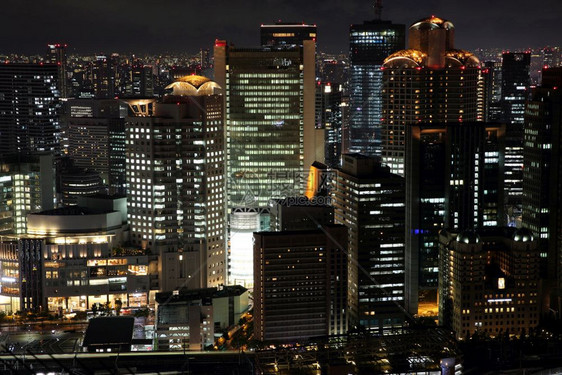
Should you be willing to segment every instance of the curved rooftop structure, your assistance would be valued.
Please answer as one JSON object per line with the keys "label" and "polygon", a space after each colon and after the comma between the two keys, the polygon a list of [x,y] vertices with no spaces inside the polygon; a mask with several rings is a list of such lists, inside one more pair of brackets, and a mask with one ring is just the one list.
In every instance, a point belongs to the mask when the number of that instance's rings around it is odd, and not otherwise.
{"label": "curved rooftop structure", "polygon": [[465,230],[457,235],[456,241],[459,242],[467,244],[476,244],[480,242],[480,237],[475,231],[471,230]]}
{"label": "curved rooftop structure", "polygon": [[463,50],[459,49],[455,49],[446,51],[446,60],[449,66],[458,66],[477,67],[481,64],[479,60],[473,53]]}
{"label": "curved rooftop structure", "polygon": [[398,51],[392,54],[385,59],[383,63],[385,65],[393,65],[393,63],[397,63],[404,66],[413,67],[420,66],[424,65],[427,54],[421,51],[414,49],[407,49]]}
{"label": "curved rooftop structure", "polygon": [[215,82],[206,77],[195,75],[189,75],[180,78],[175,82],[167,86],[165,90],[169,91],[168,95],[179,96],[196,96],[211,95],[215,94],[217,90],[221,90],[221,87]]}
{"label": "curved rooftop structure", "polygon": [[416,22],[410,26],[410,30],[418,30],[427,29],[431,30],[436,29],[442,29],[449,30],[454,29],[453,23],[447,20],[432,15],[432,16],[422,19]]}
{"label": "curved rooftop structure", "polygon": [[525,228],[519,228],[513,235],[513,240],[517,242],[527,242],[535,240],[533,234],[529,229]]}

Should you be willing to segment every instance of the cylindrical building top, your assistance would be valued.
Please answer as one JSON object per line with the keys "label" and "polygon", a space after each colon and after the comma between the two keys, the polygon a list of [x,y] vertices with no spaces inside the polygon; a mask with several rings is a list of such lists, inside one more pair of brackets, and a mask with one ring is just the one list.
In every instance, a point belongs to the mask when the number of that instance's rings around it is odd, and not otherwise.
{"label": "cylindrical building top", "polygon": [[454,49],[454,25],[449,21],[433,16],[420,20],[411,25],[409,29],[409,48],[421,51],[428,54],[427,65],[431,67],[443,67],[445,64],[445,51]]}

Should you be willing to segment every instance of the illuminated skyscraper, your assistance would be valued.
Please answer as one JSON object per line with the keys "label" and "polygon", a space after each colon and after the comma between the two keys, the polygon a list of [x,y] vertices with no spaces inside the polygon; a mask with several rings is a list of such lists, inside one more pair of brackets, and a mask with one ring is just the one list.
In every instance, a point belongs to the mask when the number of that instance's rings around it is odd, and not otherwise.
{"label": "illuminated skyscraper", "polygon": [[129,106],[135,115],[126,119],[128,208],[132,245],[150,249],[160,256],[160,290],[169,291],[181,287],[196,288],[226,284],[226,218],[224,169],[225,163],[223,113],[223,100],[218,84],[202,76],[187,76],[167,87],[168,93],[160,103],[153,100],[128,100]]}
{"label": "illuminated skyscraper", "polygon": [[315,106],[315,41],[305,39],[303,46],[265,47],[252,49],[227,46],[226,41],[217,41],[215,45],[215,80],[225,88],[226,122],[228,203],[229,209],[240,207],[267,208],[270,199],[301,195],[304,191],[308,169],[315,160],[324,160],[324,146],[323,132],[316,131],[314,126]]}
{"label": "illuminated skyscraper", "polygon": [[400,175],[404,175],[405,126],[422,123],[432,123],[469,122],[482,120],[483,107],[479,109],[478,102],[479,85],[481,85],[479,61],[472,53],[454,48],[454,25],[449,21],[433,16],[414,23],[409,29],[409,49],[396,52],[385,59],[383,66],[383,107],[382,132],[382,153],[383,163],[389,166],[392,172]]}
{"label": "illuminated skyscraper", "polygon": [[405,42],[405,25],[380,20],[366,21],[362,24],[355,24],[350,27],[350,65],[349,81],[350,103],[349,136],[349,152],[356,152],[368,155],[381,156],[381,129],[382,107],[382,79],[383,73],[381,69],[384,59],[391,54],[404,48]]}
{"label": "illuminated skyscraper", "polygon": [[54,64],[10,64],[0,64],[0,154],[5,155],[16,153],[51,152],[58,156],[60,152],[60,144],[59,101],[60,93],[57,87],[58,77],[58,66]]}

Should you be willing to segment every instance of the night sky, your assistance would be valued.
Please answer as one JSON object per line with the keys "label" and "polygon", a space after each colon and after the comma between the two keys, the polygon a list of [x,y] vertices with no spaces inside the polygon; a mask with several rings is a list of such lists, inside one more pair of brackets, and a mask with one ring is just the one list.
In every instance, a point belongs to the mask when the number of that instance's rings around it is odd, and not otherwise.
{"label": "night sky", "polygon": [[[71,50],[82,53],[105,52],[195,52],[201,47],[210,48],[216,38],[224,38],[239,46],[256,46],[259,42],[259,24],[278,20],[314,23],[318,24],[319,50],[329,52],[347,51],[349,25],[373,18],[372,0],[255,0],[241,1],[201,0],[197,1],[185,0],[2,0],[0,18],[0,53],[44,53],[47,42],[68,42]],[[562,0],[474,0],[470,1],[452,0],[385,0],[382,18],[409,25],[419,19],[433,14],[450,20],[456,25],[456,47],[466,49],[496,47],[515,49],[562,44]]]}

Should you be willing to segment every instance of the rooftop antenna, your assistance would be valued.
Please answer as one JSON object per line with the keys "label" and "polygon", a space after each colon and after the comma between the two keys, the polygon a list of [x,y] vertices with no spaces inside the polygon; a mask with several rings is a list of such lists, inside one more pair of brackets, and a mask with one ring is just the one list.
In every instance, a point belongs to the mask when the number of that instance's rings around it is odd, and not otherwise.
{"label": "rooftop antenna", "polygon": [[376,20],[381,20],[382,8],[383,8],[382,4],[382,0],[375,0],[374,8],[375,12],[375,16]]}

